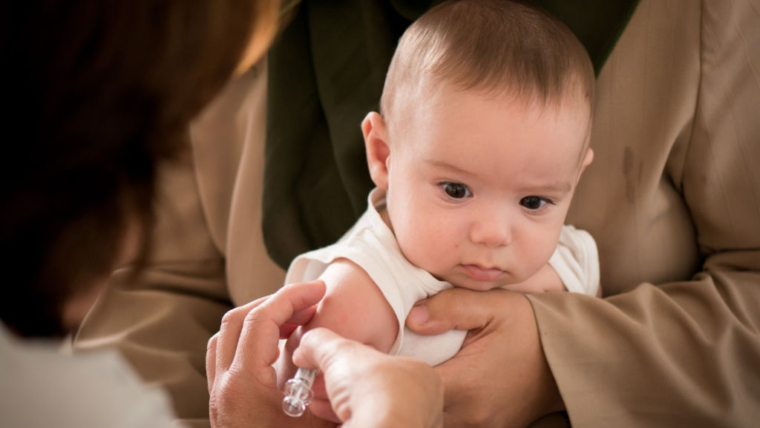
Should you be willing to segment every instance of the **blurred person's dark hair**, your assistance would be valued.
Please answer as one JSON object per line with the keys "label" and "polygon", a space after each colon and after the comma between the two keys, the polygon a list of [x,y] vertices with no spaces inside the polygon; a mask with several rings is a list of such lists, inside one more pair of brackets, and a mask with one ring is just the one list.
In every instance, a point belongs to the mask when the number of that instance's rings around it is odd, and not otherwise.
{"label": "blurred person's dark hair", "polygon": [[187,124],[220,89],[231,76],[249,44],[266,2],[250,0],[137,0],[110,1],[88,0],[5,1],[0,8],[0,48],[3,113],[1,122],[3,137],[0,171],[0,253],[3,296],[0,300],[0,320],[24,336],[63,335],[61,303],[108,275],[121,251],[128,225],[135,222],[142,235],[139,260],[144,260],[153,219],[153,201],[159,164],[178,158],[186,146]]}

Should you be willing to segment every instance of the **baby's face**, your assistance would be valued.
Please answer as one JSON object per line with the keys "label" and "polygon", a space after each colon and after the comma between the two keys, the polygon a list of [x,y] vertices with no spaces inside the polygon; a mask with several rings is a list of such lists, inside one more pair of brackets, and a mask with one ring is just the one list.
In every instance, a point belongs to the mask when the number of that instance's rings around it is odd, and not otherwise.
{"label": "baby's face", "polygon": [[554,251],[582,168],[582,152],[589,130],[588,107],[580,102],[569,102],[563,107],[527,106],[523,102],[504,97],[489,98],[477,93],[444,88],[434,96],[406,110],[403,122],[391,134],[391,151],[388,164],[388,216],[402,252],[411,263],[456,286],[478,290],[485,290],[525,281],[546,264]]}

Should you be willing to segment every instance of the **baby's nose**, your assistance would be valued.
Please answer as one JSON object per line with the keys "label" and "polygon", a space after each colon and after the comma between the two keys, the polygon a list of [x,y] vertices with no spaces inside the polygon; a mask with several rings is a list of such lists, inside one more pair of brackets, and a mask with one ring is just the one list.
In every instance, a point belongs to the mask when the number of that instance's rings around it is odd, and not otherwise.
{"label": "baby's nose", "polygon": [[485,245],[489,247],[497,247],[509,245],[511,241],[511,228],[507,216],[500,212],[492,213],[484,212],[477,221],[474,222],[470,230],[470,238],[473,243]]}

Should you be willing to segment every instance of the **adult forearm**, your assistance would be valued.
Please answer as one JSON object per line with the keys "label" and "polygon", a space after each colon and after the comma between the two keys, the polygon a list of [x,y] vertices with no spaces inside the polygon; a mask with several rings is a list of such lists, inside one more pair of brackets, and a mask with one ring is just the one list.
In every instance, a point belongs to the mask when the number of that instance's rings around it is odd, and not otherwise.
{"label": "adult forearm", "polygon": [[[207,419],[208,398],[204,368],[204,362],[207,340],[218,330],[221,317],[231,307],[209,296],[202,296],[199,290],[180,292],[175,276],[166,272],[145,272],[142,277],[141,286],[147,287],[146,281],[162,278],[163,287],[138,288],[136,284],[126,282],[127,275],[115,277],[106,293],[102,296],[82,327],[77,337],[75,347],[80,350],[115,347],[129,360],[134,368],[145,381],[164,387],[172,396],[177,415],[182,419],[191,418]],[[195,278],[192,282],[195,286],[204,285],[213,290],[212,280]]]}
{"label": "adult forearm", "polygon": [[760,383],[760,336],[755,328],[760,322],[760,299],[756,296],[760,278],[758,273],[716,270],[698,280],[655,286],[643,284],[633,291],[602,301],[584,299],[560,300],[550,295],[530,296],[541,333],[542,345],[573,424],[584,426],[607,426],[612,419],[619,426],[694,426],[698,425],[747,426],[754,424],[754,409],[760,397],[756,386]]}

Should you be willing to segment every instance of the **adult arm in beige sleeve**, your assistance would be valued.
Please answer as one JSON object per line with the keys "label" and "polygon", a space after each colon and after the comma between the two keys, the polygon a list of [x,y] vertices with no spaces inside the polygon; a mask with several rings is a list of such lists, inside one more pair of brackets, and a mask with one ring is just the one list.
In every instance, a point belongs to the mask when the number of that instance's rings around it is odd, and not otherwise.
{"label": "adult arm in beige sleeve", "polygon": [[161,193],[157,213],[158,221],[153,238],[155,245],[146,269],[136,278],[132,278],[130,267],[121,269],[114,273],[107,288],[84,322],[77,336],[75,345],[78,350],[114,346],[127,357],[144,380],[153,384],[159,384],[171,393],[177,414],[183,418],[207,418],[208,402],[205,374],[205,351],[207,341],[219,328],[221,318],[231,307],[225,282],[224,261],[210,238],[201,208],[191,160],[186,159],[163,172],[161,179]]}
{"label": "adult arm in beige sleeve", "polygon": [[[736,427],[755,426],[760,413],[760,213],[760,3],[754,0],[722,1],[641,3],[636,14],[649,16],[646,31],[652,36],[667,23],[696,16],[699,25],[693,29],[698,53],[695,57],[696,91],[693,103],[686,97],[680,105],[664,103],[663,110],[693,109],[692,117],[670,134],[676,142],[657,166],[646,164],[637,170],[637,147],[620,149],[639,185],[654,177],[653,191],[647,193],[646,186],[621,188],[621,201],[607,212],[627,209],[640,239],[622,240],[614,224],[597,230],[603,241],[601,252],[622,246],[641,247],[642,255],[629,257],[627,263],[638,267],[644,282],[603,300],[564,295],[541,294],[529,296],[537,321],[543,348],[574,427],[631,426],[713,426]],[[678,271],[677,260],[687,260],[689,250],[671,250],[671,256],[647,261],[645,252],[670,245],[664,238],[677,235],[672,227],[657,231],[658,223],[680,211],[682,202],[691,221],[698,251],[697,267],[682,280],[656,282],[662,262],[673,262],[672,271]],[[644,49],[655,59],[659,48],[664,56],[689,55],[675,48],[677,35]],[[677,74],[678,66],[663,68],[662,80],[677,86],[693,77]],[[621,97],[621,83],[611,84],[603,69],[599,89]],[[614,277],[614,269],[624,269],[625,260],[606,265],[602,255],[603,277]],[[642,98],[662,96],[656,87],[636,87]],[[647,132],[664,135],[670,132],[656,121]],[[644,233],[647,227],[658,233],[647,248]],[[611,56],[610,74],[620,73],[616,64]],[[647,172],[660,167],[660,176]],[[608,184],[596,181],[597,191]],[[619,144],[611,138],[603,144]],[[648,267],[652,279],[645,278]],[[654,72],[645,78],[658,78]],[[626,199],[637,203],[626,206]]]}
{"label": "adult arm in beige sleeve", "polygon": [[114,346],[126,356],[146,382],[165,387],[171,394],[177,415],[189,426],[209,426],[208,415],[209,399],[205,374],[205,356],[208,339],[219,330],[222,317],[230,309],[276,291],[283,284],[284,272],[267,257],[261,234],[261,202],[265,124],[266,86],[266,66],[263,61],[253,69],[232,81],[194,122],[191,130],[192,148],[186,159],[168,167],[160,176],[160,192],[157,204],[157,223],[153,236],[153,250],[145,270],[136,278],[131,278],[129,269],[117,270],[104,293],[86,319],[76,338],[75,347],[80,350]]}

